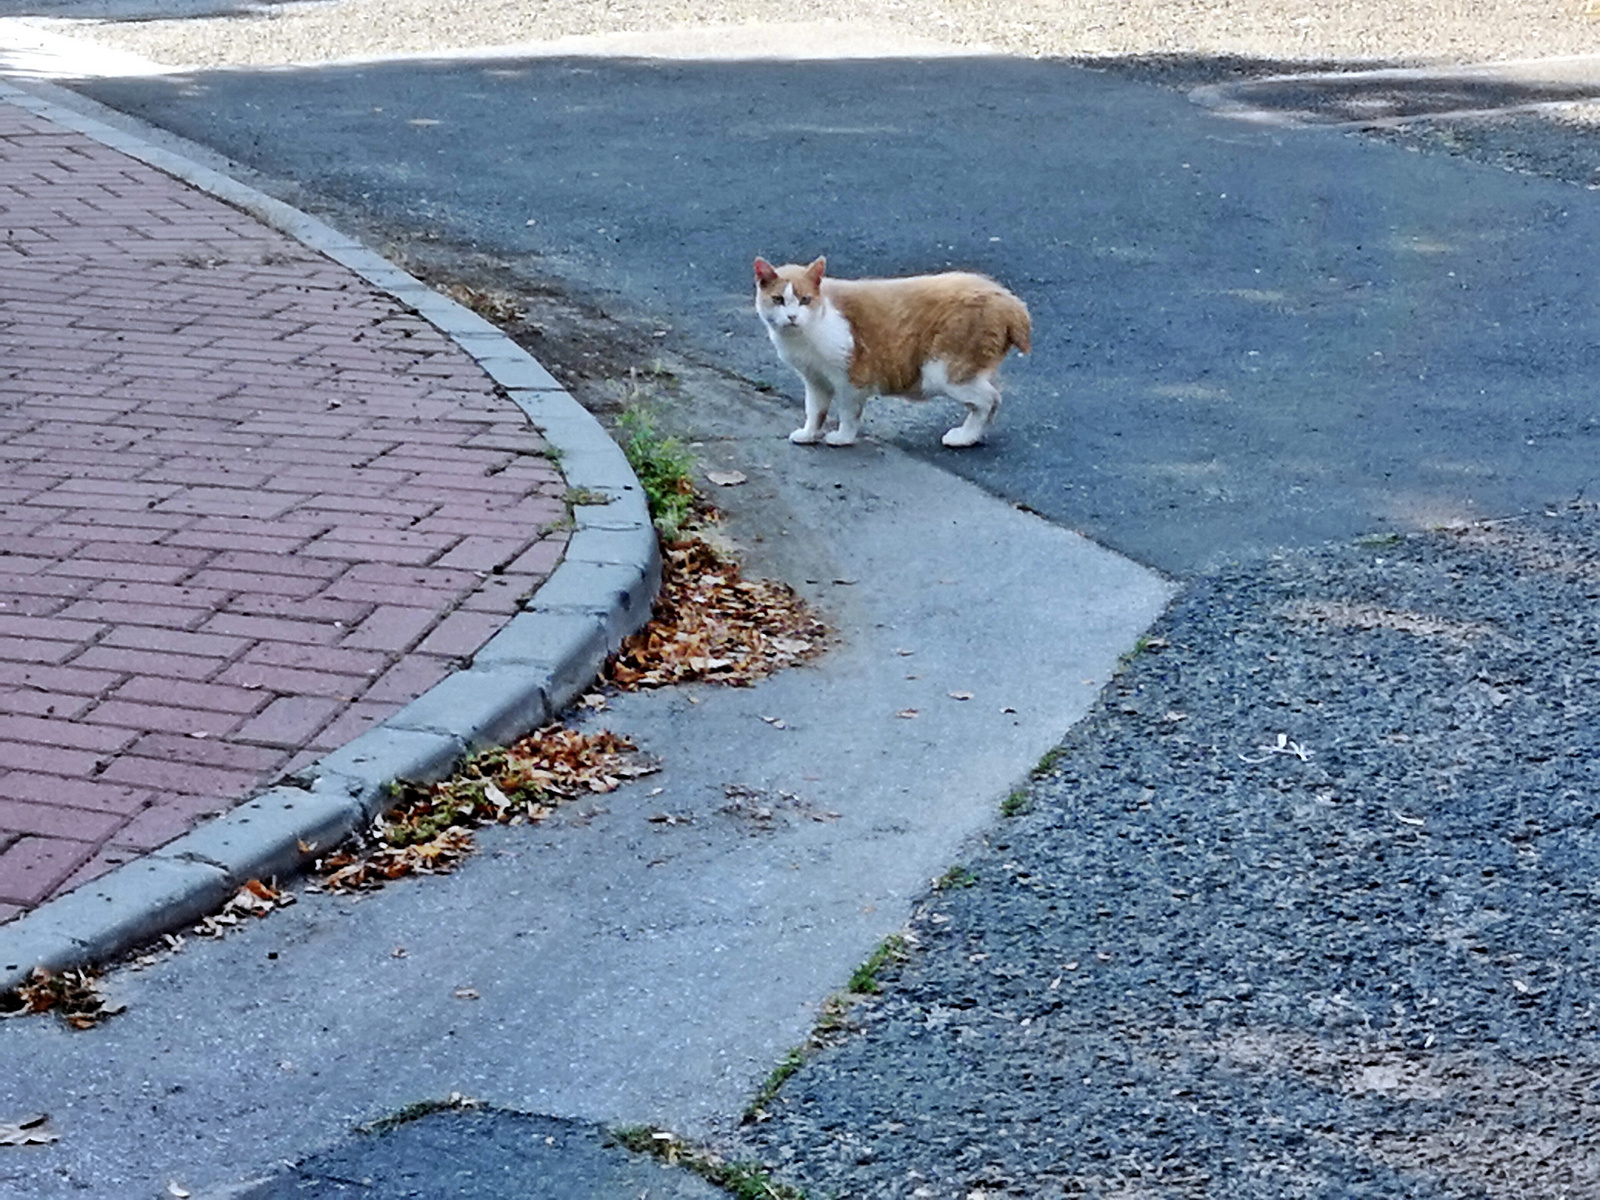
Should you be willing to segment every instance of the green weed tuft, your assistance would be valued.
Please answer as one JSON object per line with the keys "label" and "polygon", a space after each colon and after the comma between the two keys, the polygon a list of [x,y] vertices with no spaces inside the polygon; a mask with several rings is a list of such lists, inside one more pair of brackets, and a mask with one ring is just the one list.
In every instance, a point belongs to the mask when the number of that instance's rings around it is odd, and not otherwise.
{"label": "green weed tuft", "polygon": [[696,495],[692,479],[695,462],[693,454],[675,438],[658,432],[647,409],[639,404],[625,410],[618,419],[623,436],[622,449],[645,491],[653,521],[665,543],[677,541],[683,533],[693,511]]}
{"label": "green weed tuft", "polygon": [[1001,803],[1000,808],[1001,817],[1010,818],[1016,817],[1026,814],[1031,808],[1031,797],[1025,788],[1017,788],[1007,795]]}
{"label": "green weed tuft", "polygon": [[803,1066],[808,1056],[804,1047],[798,1046],[790,1049],[769,1074],[760,1087],[747,1109],[747,1113],[753,1113],[765,1109],[775,1098],[785,1082]]}
{"label": "green weed tuft", "polygon": [[567,489],[563,496],[564,503],[570,507],[575,506],[601,506],[611,504],[615,498],[607,493],[584,487],[572,487]]}
{"label": "green weed tuft", "polygon": [[1065,747],[1059,745],[1047,751],[1035,766],[1030,773],[1030,778],[1036,780],[1044,778],[1053,773],[1060,762],[1067,754]]}
{"label": "green weed tuft", "polygon": [[610,1130],[612,1139],[626,1149],[655,1157],[670,1165],[684,1168],[728,1192],[737,1200],[805,1200],[805,1194],[795,1187],[775,1181],[767,1170],[758,1164],[742,1162],[729,1162],[712,1153],[693,1146],[669,1132],[648,1126],[631,1126]]}
{"label": "green weed tuft", "polygon": [[977,883],[978,877],[969,869],[960,865],[955,865],[950,868],[934,882],[934,889],[940,891],[971,887]]}
{"label": "green weed tuft", "polygon": [[859,995],[871,995],[880,993],[882,989],[879,976],[885,967],[904,961],[908,953],[906,938],[900,934],[893,934],[886,938],[867,960],[855,969],[849,981],[848,990]]}

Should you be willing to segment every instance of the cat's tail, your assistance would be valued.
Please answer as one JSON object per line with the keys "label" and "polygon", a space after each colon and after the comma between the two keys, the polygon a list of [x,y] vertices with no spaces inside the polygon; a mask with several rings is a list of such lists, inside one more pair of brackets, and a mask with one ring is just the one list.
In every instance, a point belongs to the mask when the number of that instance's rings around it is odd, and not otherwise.
{"label": "cat's tail", "polygon": [[1025,304],[1014,295],[1007,293],[1008,303],[1004,311],[1004,316],[1008,348],[1014,347],[1025,355],[1031,353],[1031,317]]}

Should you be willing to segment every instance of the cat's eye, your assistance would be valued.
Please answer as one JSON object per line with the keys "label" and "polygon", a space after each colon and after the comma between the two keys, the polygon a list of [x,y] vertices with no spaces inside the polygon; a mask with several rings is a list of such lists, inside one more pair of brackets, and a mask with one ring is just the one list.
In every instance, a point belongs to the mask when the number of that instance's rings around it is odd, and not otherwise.
{"label": "cat's eye", "polygon": [[799,303],[804,306],[812,304],[812,297],[808,296],[799,297]]}
{"label": "cat's eye", "polygon": [[785,303],[785,298],[781,295],[780,295],[770,297],[771,301],[774,306],[783,306]]}

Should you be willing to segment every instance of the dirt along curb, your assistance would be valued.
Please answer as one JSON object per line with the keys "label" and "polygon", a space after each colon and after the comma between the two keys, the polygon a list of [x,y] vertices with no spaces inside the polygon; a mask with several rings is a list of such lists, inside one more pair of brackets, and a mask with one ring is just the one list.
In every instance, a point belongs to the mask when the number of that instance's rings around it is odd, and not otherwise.
{"label": "dirt along curb", "polygon": [[293,872],[387,808],[388,784],[399,778],[438,779],[464,754],[509,740],[551,719],[590,683],[607,654],[647,620],[660,576],[659,550],[643,490],[618,445],[539,363],[489,323],[401,270],[351,237],[190,157],[1,80],[0,98],[178,178],[336,261],[430,322],[465,351],[509,396],[549,444],[572,496],[573,526],[563,562],[528,602],[464,667],[375,727],[281,783],[160,848],[0,927],[0,989],[15,987],[37,967],[58,970],[104,960],[212,912],[248,880]]}

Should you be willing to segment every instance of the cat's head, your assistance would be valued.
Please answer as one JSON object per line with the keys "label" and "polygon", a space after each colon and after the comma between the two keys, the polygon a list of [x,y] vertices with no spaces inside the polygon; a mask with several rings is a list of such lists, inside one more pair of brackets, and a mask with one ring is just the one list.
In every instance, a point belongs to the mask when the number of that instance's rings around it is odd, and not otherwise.
{"label": "cat's head", "polygon": [[775,267],[759,256],[754,263],[757,312],[768,327],[777,332],[801,332],[820,315],[823,306],[821,288],[827,262],[821,256],[807,266],[792,264]]}

